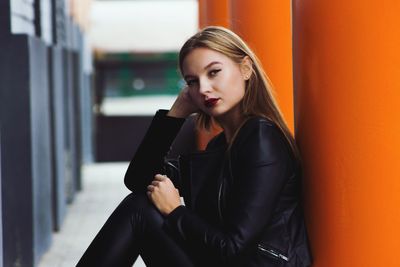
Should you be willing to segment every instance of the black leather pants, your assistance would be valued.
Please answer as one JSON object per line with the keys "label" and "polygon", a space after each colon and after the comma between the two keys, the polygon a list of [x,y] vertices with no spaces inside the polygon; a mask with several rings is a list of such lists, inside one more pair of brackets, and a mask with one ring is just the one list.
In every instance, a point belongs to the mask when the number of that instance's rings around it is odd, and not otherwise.
{"label": "black leather pants", "polygon": [[147,266],[172,266],[177,267],[182,266],[189,267],[194,265],[185,252],[183,246],[170,235],[162,228],[163,222],[163,217],[149,200],[145,194],[134,194],[132,193],[125,198],[111,215],[100,231],[90,245],[78,263],[77,267],[106,267],[131,267],[137,258],[139,254]]}

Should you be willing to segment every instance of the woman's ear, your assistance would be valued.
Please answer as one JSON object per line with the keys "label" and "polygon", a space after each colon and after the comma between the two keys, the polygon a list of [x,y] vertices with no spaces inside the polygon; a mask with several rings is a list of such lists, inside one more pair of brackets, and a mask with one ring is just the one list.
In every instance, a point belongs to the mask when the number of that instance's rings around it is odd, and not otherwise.
{"label": "woman's ear", "polygon": [[240,65],[241,70],[243,79],[245,80],[249,80],[252,74],[252,62],[249,56],[245,56],[242,60],[242,61]]}

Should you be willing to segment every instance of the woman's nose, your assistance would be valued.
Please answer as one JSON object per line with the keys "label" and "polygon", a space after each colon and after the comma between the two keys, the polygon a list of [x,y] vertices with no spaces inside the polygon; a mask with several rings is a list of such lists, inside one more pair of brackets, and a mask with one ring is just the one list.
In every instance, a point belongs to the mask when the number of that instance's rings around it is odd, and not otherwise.
{"label": "woman's nose", "polygon": [[200,80],[199,83],[199,91],[201,94],[205,94],[210,92],[212,91],[212,87],[210,83],[206,80]]}

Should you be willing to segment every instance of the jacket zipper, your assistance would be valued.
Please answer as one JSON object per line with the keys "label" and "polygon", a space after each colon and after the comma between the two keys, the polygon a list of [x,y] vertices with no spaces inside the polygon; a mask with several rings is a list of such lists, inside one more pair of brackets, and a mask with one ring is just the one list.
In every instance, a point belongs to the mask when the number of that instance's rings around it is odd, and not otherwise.
{"label": "jacket zipper", "polygon": [[218,200],[217,202],[218,206],[219,218],[221,223],[223,223],[222,209],[221,206],[222,189],[223,184],[223,178],[219,186],[218,195]]}
{"label": "jacket zipper", "polygon": [[231,164],[230,152],[229,148],[225,151],[224,158],[220,174],[221,182],[219,186],[218,195],[218,211],[221,224],[222,222],[223,224],[222,207],[222,192],[225,180],[223,176],[224,174],[225,166],[225,162],[228,161],[228,174],[231,179],[231,183],[233,179],[233,174]]}
{"label": "jacket zipper", "polygon": [[258,244],[258,249],[271,255],[276,258],[281,259],[287,262],[289,261],[288,257],[272,249],[266,248],[264,247],[260,244]]}

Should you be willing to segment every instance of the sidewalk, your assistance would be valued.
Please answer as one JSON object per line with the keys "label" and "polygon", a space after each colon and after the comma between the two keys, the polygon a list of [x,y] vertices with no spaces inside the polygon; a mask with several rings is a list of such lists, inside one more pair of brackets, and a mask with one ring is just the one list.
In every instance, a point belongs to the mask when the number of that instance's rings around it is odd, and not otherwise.
{"label": "sidewalk", "polygon": [[[39,263],[39,267],[74,267],[83,253],[111,213],[119,203],[130,191],[126,189],[123,183],[123,177],[129,162],[125,163],[114,163],[96,164],[88,165],[83,167],[83,191],[77,194],[73,203],[68,206],[66,217],[60,232],[54,234],[52,245],[48,252],[44,255]],[[145,267],[143,261],[139,258],[133,267]]]}

